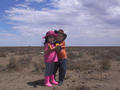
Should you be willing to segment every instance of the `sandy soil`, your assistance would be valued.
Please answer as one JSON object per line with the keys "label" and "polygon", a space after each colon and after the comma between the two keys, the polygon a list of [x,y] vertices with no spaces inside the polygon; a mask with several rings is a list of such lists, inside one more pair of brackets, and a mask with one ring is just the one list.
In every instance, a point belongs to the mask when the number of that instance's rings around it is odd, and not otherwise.
{"label": "sandy soil", "polygon": [[[24,56],[25,55],[17,55],[15,54],[11,56],[10,51],[6,57],[0,57],[0,90],[120,90],[120,62],[118,57],[116,61],[112,57],[110,60],[110,65],[108,70],[101,70],[100,67],[100,60],[94,60],[93,56],[86,54],[85,54],[82,56],[77,56],[71,59],[69,59],[68,63],[68,67],[67,72],[64,83],[62,86],[59,86],[53,85],[53,87],[45,87],[44,84],[44,70],[43,55],[38,53],[37,55],[27,55],[29,58]],[[73,51],[77,51],[73,53],[76,53],[80,51],[75,50]],[[30,62],[28,59],[30,59],[30,57],[30,56],[32,57]],[[9,65],[13,65],[14,67],[10,67]],[[11,59],[12,56],[13,61],[10,61]],[[58,74],[57,76],[57,81],[58,79]],[[26,58],[24,61],[23,58]],[[76,59],[73,61],[71,60]],[[79,60],[79,65],[78,63]],[[14,55],[14,59],[13,57]],[[16,66],[14,66],[15,64]],[[10,64],[11,63],[13,64]]]}

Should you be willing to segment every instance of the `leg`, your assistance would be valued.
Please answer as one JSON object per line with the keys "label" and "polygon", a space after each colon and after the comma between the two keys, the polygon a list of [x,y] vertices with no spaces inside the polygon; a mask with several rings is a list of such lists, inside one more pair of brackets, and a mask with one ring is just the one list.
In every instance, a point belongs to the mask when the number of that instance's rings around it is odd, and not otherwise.
{"label": "leg", "polygon": [[52,84],[50,82],[50,76],[45,76],[45,86],[52,87]]}
{"label": "leg", "polygon": [[56,84],[54,85],[58,85],[58,82],[55,81],[54,75],[53,73],[50,77],[51,83]]}
{"label": "leg", "polygon": [[45,69],[45,76],[50,76],[52,73],[51,74],[52,70],[52,63],[45,63],[46,68]]}
{"label": "leg", "polygon": [[45,63],[46,68],[45,71],[45,85],[49,87],[53,86],[52,85],[50,82],[50,76],[52,75],[53,71],[53,63]]}
{"label": "leg", "polygon": [[60,64],[59,73],[59,80],[61,86],[62,84],[63,83],[66,72],[66,60],[64,59],[62,60],[60,60]]}
{"label": "leg", "polygon": [[51,63],[51,71],[50,80],[52,84],[58,85],[58,82],[55,81],[54,73],[54,69],[55,63],[53,63],[55,62]]}
{"label": "leg", "polygon": [[55,62],[54,68],[54,72],[53,72],[55,79],[56,77],[56,73],[59,67],[59,62]]}

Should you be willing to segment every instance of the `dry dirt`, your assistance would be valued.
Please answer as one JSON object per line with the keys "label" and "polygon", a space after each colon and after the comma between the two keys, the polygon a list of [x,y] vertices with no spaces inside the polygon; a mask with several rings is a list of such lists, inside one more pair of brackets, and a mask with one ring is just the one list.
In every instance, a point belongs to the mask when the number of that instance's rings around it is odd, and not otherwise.
{"label": "dry dirt", "polygon": [[0,90],[120,90],[120,47],[68,47],[67,50],[68,55],[67,66],[67,72],[63,86],[59,86],[53,85],[53,87],[45,87],[44,84],[44,70],[45,68],[43,60],[43,47],[1,47],[0,50]]}

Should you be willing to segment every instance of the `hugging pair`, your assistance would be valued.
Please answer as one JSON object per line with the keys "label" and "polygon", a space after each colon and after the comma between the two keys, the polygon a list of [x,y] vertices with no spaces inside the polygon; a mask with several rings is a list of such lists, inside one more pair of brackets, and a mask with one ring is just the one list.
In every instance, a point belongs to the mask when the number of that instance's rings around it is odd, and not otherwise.
{"label": "hugging pair", "polygon": [[[45,86],[51,87],[52,85],[53,84],[61,86],[63,83],[66,72],[66,61],[67,57],[65,45],[65,41],[63,40],[65,40],[67,36],[62,29],[58,29],[60,30],[51,31],[53,30],[47,32],[45,37],[43,38],[45,39],[44,46],[44,60],[46,68],[45,69]],[[59,82],[56,82],[55,79],[56,73],[59,68]]]}

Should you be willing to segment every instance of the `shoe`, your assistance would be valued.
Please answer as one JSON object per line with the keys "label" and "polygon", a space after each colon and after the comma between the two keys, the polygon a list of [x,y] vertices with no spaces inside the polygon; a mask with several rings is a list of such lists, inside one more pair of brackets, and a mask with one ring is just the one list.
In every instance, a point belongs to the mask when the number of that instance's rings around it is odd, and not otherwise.
{"label": "shoe", "polygon": [[58,85],[61,86],[63,83],[63,81],[60,81]]}
{"label": "shoe", "polygon": [[56,85],[58,85],[58,82],[55,81],[54,74],[53,74],[50,76],[51,82],[52,83]]}
{"label": "shoe", "polygon": [[52,87],[52,84],[50,82],[50,76],[46,76],[45,79],[45,86]]}

